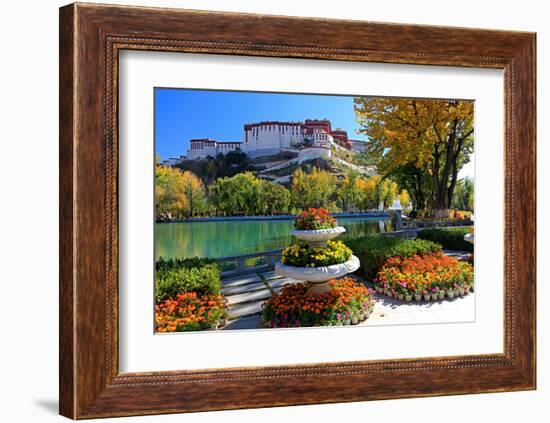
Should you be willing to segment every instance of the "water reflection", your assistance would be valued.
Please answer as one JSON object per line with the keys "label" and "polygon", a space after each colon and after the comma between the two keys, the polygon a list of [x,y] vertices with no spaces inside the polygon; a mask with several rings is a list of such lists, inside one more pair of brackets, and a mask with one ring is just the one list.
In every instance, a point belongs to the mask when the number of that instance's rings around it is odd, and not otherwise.
{"label": "water reflection", "polygon": [[[264,251],[283,248],[293,241],[289,233],[292,228],[292,220],[273,220],[271,221],[231,221],[160,223],[155,224],[156,257],[209,257],[216,258]],[[338,239],[344,240],[391,230],[391,223],[387,220],[364,218],[339,218],[339,224],[345,227],[347,232]]]}

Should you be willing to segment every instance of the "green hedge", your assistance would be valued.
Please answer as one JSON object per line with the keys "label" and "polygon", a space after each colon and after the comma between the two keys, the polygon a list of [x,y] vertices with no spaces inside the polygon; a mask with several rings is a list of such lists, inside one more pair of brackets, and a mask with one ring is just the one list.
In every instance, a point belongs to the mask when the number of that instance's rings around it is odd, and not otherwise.
{"label": "green hedge", "polygon": [[418,232],[417,238],[432,241],[441,244],[444,249],[457,250],[473,252],[473,244],[470,243],[464,240],[465,235],[470,232],[470,228],[433,228],[431,229],[425,229]]}
{"label": "green hedge", "polygon": [[156,271],[159,272],[167,271],[182,268],[199,268],[204,266],[208,264],[216,264],[216,259],[195,257],[187,258],[175,258],[165,259],[161,256],[156,263]]}
{"label": "green hedge", "polygon": [[161,257],[156,263],[156,299],[157,303],[170,298],[175,298],[178,293],[189,292],[195,292],[202,295],[209,294],[214,294],[219,295],[221,292],[221,280],[220,276],[221,272],[219,265],[212,259],[193,258],[183,259],[173,259],[165,260]]}
{"label": "green hedge", "polygon": [[347,241],[347,245],[352,249],[354,254],[360,259],[361,265],[361,272],[366,279],[372,280],[388,258],[398,256],[405,257],[442,251],[441,245],[430,241],[419,239],[409,239],[397,237],[383,236],[367,236]]}

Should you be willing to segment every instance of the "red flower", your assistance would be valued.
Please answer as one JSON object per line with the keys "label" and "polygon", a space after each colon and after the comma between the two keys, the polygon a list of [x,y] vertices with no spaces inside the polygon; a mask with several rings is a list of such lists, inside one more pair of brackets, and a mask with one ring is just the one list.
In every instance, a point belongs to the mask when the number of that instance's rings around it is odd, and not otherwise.
{"label": "red flower", "polygon": [[295,229],[302,230],[307,230],[328,229],[336,227],[337,223],[336,219],[324,208],[308,208],[296,216],[294,223]]}

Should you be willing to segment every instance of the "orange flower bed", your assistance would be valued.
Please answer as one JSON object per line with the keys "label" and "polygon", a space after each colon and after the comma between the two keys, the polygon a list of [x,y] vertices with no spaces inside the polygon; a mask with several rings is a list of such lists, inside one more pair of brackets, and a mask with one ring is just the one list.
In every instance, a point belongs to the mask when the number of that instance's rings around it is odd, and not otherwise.
{"label": "orange flower bed", "polygon": [[307,283],[287,285],[276,295],[270,298],[263,306],[262,315],[264,326],[271,327],[330,326],[355,323],[368,317],[374,304],[371,290],[349,278],[328,281],[331,291],[320,294],[311,294],[307,292]]}
{"label": "orange flower bed", "polygon": [[225,298],[220,295],[199,295],[194,292],[188,292],[177,295],[176,299],[169,299],[161,303],[156,305],[155,319],[157,332],[176,332],[202,330],[217,327],[227,314],[227,306]]}
{"label": "orange flower bed", "polygon": [[453,290],[461,288],[468,289],[473,285],[473,268],[470,264],[445,255],[441,253],[437,253],[420,256],[416,255],[411,257],[393,257],[388,259],[378,274],[375,284],[393,294],[404,295],[420,294],[427,295],[435,292]]}

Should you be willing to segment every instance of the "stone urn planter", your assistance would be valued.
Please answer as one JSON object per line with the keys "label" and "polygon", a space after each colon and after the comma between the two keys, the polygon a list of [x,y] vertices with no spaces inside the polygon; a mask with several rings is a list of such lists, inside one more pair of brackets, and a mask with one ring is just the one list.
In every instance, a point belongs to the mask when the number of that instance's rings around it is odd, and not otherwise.
{"label": "stone urn planter", "polygon": [[328,229],[306,230],[299,230],[295,229],[290,232],[290,234],[301,240],[305,241],[312,247],[322,247],[326,246],[326,242],[333,239],[346,232],[345,228],[340,226],[336,226],[338,227]]}
{"label": "stone urn planter", "polygon": [[465,235],[464,236],[464,240],[472,244],[474,244],[474,233],[469,233]]}
{"label": "stone urn planter", "polygon": [[334,279],[344,276],[355,271],[359,268],[360,264],[359,259],[353,255],[351,259],[343,263],[319,267],[299,267],[286,265],[281,262],[276,263],[275,268],[275,272],[279,275],[302,281],[306,281],[311,285],[307,292],[316,293],[321,293],[329,290],[328,281]]}
{"label": "stone urn planter", "polygon": [[[348,261],[327,266],[315,267],[304,267],[292,266],[284,264],[280,261],[275,265],[275,271],[278,275],[302,281],[308,282],[308,293],[318,294],[330,291],[329,280],[338,278],[355,271],[359,268],[360,262],[358,258],[353,255]],[[346,231],[342,226],[336,226],[336,228],[312,230],[292,230],[290,233],[299,239],[308,243],[310,248],[321,247],[326,246],[327,241],[332,240]]]}

